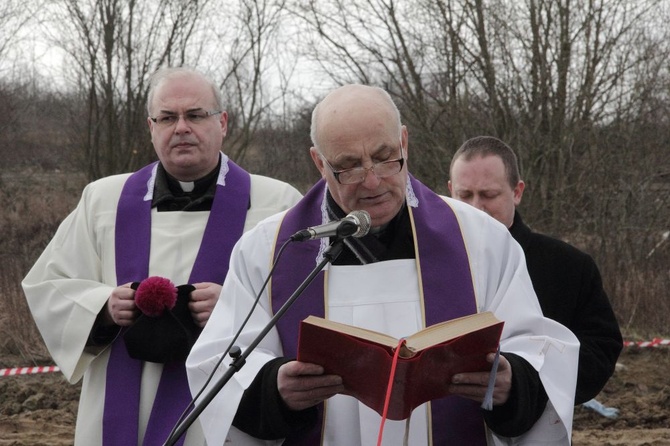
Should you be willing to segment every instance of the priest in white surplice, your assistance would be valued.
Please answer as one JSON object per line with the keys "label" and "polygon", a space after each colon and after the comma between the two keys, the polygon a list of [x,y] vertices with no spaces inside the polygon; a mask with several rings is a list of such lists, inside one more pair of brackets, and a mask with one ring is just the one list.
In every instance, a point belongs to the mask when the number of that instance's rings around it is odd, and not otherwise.
{"label": "priest in white surplice", "polygon": [[[74,383],[83,378],[74,444],[78,446],[162,445],[191,399],[184,366],[191,339],[205,325],[220,294],[232,247],[242,233],[264,218],[290,207],[300,199],[300,192],[286,183],[245,172],[220,151],[227,129],[227,116],[215,83],[189,68],[162,69],[153,76],[148,101],[148,122],[154,147],[160,161],[131,174],[114,175],[91,183],[85,189],[77,208],[63,221],[53,239],[22,283],[31,311],[50,353],[68,380]],[[140,316],[131,284],[152,276],[160,276],[173,282],[179,289],[182,319],[177,322],[167,313],[160,318],[165,328],[160,331],[146,314]],[[202,446],[205,440],[197,422],[182,440],[186,446]]]}
{"label": "priest in white surplice", "polygon": [[322,271],[248,358],[246,362],[199,416],[209,445],[253,445],[257,444],[366,446],[377,444],[381,416],[347,394],[339,376],[325,375],[319,365],[295,362],[298,322],[311,314],[385,333],[398,338],[438,322],[482,311],[491,311],[505,322],[491,410],[482,410],[489,372],[457,374],[449,385],[452,395],[417,407],[407,421],[385,421],[383,445],[569,444],[572,426],[573,402],[579,344],[573,334],[560,324],[543,317],[527,272],[521,249],[500,223],[474,208],[437,195],[408,173],[408,133],[390,96],[382,89],[352,84],[332,91],[316,108],[312,117],[312,158],[323,177],[298,204],[286,212],[268,218],[242,237],[232,252],[229,272],[211,318],[186,361],[192,391],[199,390],[212,372],[218,380],[231,360],[224,357],[224,366],[212,371],[250,311],[257,295],[262,292],[259,303],[235,344],[244,350],[319,262],[330,240],[324,239],[288,244],[281,256],[268,287],[262,290],[273,260],[286,240],[300,230],[340,218],[355,210],[366,210],[372,218],[372,231],[362,238],[350,238],[342,254]]}

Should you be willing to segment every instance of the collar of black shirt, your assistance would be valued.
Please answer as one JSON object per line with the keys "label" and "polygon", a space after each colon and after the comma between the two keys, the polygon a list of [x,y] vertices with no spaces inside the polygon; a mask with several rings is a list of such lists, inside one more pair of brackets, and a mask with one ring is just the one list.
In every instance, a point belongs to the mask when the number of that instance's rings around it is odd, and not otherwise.
{"label": "collar of black shirt", "polygon": [[152,203],[152,207],[156,207],[159,212],[180,211],[210,211],[216,190],[217,180],[220,168],[220,160],[218,166],[204,177],[194,181],[194,186],[193,190],[189,192],[185,192],[182,188],[178,180],[171,176],[164,168],[160,162],[158,165]]}
{"label": "collar of black shirt", "polygon": [[[361,238],[350,237],[346,239],[345,247],[343,251],[333,263],[337,265],[352,265],[373,263],[378,261],[415,258],[414,245],[408,210],[406,204],[393,219],[379,231],[372,232]],[[326,195],[327,203],[327,211],[331,219],[336,220],[346,216],[343,210],[336,204],[329,191]]]}

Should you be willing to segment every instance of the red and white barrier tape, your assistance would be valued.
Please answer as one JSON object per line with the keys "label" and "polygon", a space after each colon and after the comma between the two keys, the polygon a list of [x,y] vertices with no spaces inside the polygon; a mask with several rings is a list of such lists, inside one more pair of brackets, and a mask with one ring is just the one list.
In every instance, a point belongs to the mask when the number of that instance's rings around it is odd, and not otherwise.
{"label": "red and white barrier tape", "polygon": [[6,368],[0,369],[0,377],[5,376],[23,375],[44,373],[48,373],[57,372],[61,369],[57,366],[39,366],[37,367],[28,367],[10,368]]}
{"label": "red and white barrier tape", "polygon": [[662,345],[670,345],[670,340],[658,338],[654,338],[650,341],[640,341],[636,342],[630,341],[624,341],[624,346],[651,347],[656,347]]}
{"label": "red and white barrier tape", "polygon": [[[38,367],[29,367],[7,368],[0,369],[0,377],[6,376],[24,375],[46,373],[51,373],[60,371],[59,366],[40,366]],[[670,339],[654,338],[650,341],[624,341],[624,346],[627,347],[631,346],[644,347],[655,347],[663,345],[670,345]]]}

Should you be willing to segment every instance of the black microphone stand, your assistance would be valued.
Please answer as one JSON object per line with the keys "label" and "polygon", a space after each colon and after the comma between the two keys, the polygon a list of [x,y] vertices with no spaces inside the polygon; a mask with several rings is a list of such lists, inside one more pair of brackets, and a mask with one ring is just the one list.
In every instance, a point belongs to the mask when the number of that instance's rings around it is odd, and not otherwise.
{"label": "black microphone stand", "polygon": [[231,349],[230,356],[233,357],[233,361],[222,377],[216,381],[210,391],[204,395],[199,402],[182,422],[177,427],[169,438],[165,441],[164,446],[173,446],[198,417],[211,401],[232,377],[238,371],[244,366],[246,359],[267,334],[276,324],[281,317],[292,305],[305,289],[315,278],[321,270],[325,267],[327,263],[332,262],[339,256],[343,249],[343,238],[338,238],[324,251],[324,259],[318,264],[301,284],[275,314],[264,328],[247,348],[245,351],[240,353],[240,349],[235,347]]}

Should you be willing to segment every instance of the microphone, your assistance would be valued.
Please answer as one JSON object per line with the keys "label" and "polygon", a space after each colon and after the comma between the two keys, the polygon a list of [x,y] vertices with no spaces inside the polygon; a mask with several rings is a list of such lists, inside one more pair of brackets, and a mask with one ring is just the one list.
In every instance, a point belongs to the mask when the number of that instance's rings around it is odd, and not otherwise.
{"label": "microphone", "polygon": [[290,239],[294,241],[303,241],[335,236],[341,238],[345,238],[351,236],[358,238],[367,235],[371,227],[371,219],[369,213],[364,210],[354,210],[345,217],[341,219],[317,226],[307,228],[292,235]]}

